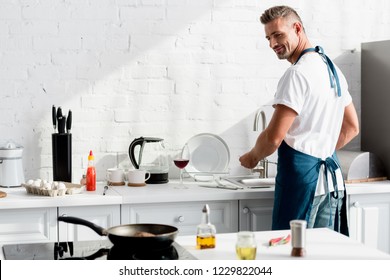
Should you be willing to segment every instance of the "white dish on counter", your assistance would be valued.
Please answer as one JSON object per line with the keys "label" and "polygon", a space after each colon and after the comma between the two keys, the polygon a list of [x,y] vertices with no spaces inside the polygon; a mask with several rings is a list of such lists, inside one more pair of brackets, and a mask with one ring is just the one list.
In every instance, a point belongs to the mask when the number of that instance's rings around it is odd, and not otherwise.
{"label": "white dish on counter", "polygon": [[190,154],[190,160],[188,164],[185,168],[185,170],[189,175],[195,179],[202,177],[200,176],[212,177],[213,174],[223,173],[227,172],[230,160],[230,152],[228,147],[225,141],[220,137],[216,135],[209,133],[202,133],[195,136],[188,140],[187,144]]}

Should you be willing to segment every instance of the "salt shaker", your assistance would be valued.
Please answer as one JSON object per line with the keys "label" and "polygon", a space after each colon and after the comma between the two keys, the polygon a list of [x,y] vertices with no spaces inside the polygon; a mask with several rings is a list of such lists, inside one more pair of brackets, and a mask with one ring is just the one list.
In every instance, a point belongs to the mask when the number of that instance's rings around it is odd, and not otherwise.
{"label": "salt shaker", "polygon": [[298,257],[302,257],[306,255],[306,230],[307,222],[304,220],[292,220],[290,222],[292,246],[291,256]]}

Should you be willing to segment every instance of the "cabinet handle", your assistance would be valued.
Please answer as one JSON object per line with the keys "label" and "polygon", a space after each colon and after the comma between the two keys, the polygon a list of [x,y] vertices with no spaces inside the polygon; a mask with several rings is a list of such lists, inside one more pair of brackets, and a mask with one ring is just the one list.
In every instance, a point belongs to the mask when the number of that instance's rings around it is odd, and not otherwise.
{"label": "cabinet handle", "polygon": [[186,220],[185,219],[183,216],[179,216],[178,218],[178,222],[181,223],[182,223]]}
{"label": "cabinet handle", "polygon": [[244,214],[248,214],[250,211],[251,210],[247,207],[244,207],[242,210]]}
{"label": "cabinet handle", "polygon": [[353,203],[353,207],[358,208],[360,208],[360,203],[358,201]]}

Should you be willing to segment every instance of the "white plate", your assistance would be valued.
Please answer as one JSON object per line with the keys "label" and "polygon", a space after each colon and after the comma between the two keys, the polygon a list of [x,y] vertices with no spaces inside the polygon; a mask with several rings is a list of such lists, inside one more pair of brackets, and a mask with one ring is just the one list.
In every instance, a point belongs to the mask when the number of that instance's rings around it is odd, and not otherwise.
{"label": "white plate", "polygon": [[195,178],[198,174],[198,176],[202,173],[212,174],[215,173],[225,173],[228,169],[230,158],[230,154],[229,149],[227,145],[223,139],[216,135],[208,133],[203,133],[197,135],[193,137],[188,141],[186,145],[188,146],[190,154],[190,160],[188,164],[185,168],[185,170],[190,176]]}

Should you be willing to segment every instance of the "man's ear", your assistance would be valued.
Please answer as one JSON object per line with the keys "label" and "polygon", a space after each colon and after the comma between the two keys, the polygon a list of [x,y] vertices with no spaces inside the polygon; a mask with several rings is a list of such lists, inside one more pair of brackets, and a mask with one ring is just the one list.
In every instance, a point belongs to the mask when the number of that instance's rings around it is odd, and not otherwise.
{"label": "man's ear", "polygon": [[298,35],[302,32],[303,28],[302,24],[299,22],[295,22],[293,25],[293,27],[295,31],[296,34]]}

